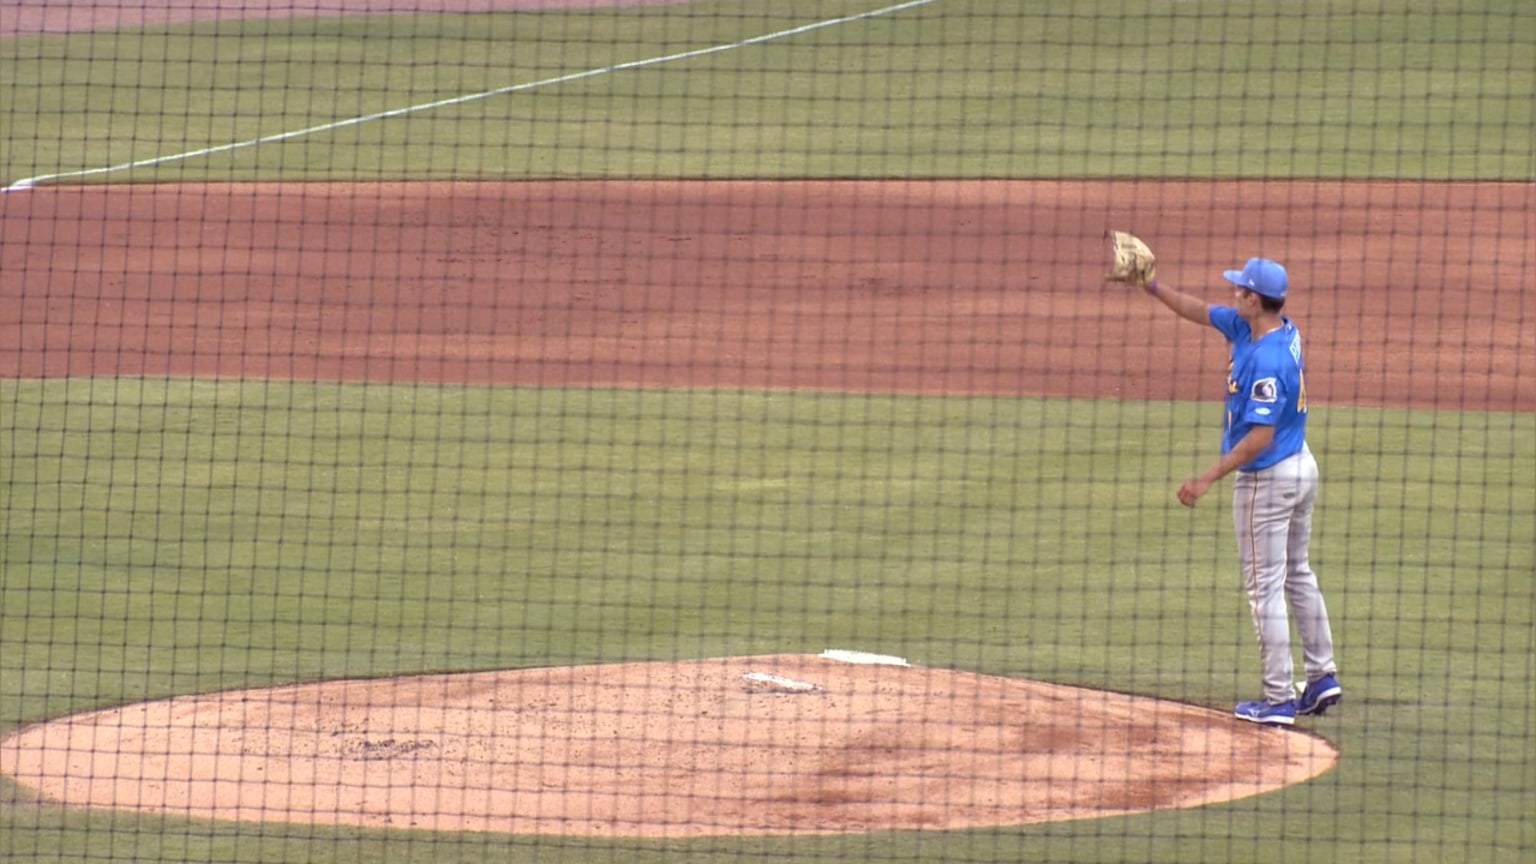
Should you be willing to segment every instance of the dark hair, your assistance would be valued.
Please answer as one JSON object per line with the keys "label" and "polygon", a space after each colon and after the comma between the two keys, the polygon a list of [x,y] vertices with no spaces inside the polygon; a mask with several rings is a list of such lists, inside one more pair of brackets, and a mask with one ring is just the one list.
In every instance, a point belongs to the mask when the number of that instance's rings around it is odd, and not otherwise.
{"label": "dark hair", "polygon": [[1242,294],[1250,294],[1258,298],[1262,309],[1268,313],[1278,313],[1283,307],[1285,302],[1283,298],[1272,298],[1259,293],[1250,288],[1240,287]]}

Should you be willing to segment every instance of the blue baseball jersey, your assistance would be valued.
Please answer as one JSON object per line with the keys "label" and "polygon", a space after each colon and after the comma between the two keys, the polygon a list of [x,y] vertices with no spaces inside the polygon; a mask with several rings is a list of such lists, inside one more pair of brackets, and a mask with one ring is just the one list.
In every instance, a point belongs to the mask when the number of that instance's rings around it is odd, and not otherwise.
{"label": "blue baseball jersey", "polygon": [[1212,305],[1208,312],[1211,325],[1225,336],[1231,345],[1231,356],[1228,370],[1225,421],[1222,439],[1222,454],[1228,453],[1255,425],[1274,426],[1274,436],[1270,445],[1239,470],[1252,471],[1264,469],[1300,451],[1304,445],[1307,410],[1301,336],[1293,321],[1282,316],[1282,326],[1254,340],[1248,323],[1232,307]]}

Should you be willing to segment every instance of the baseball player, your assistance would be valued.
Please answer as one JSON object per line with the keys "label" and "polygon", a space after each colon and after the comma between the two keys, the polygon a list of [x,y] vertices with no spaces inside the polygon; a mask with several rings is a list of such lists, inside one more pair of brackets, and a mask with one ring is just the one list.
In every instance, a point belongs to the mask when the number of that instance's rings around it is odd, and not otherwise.
{"label": "baseball player", "polygon": [[[1142,288],[1183,319],[1217,329],[1231,345],[1220,459],[1178,487],[1177,499],[1190,508],[1219,480],[1235,472],[1231,511],[1263,669],[1263,697],[1235,704],[1236,717],[1263,724],[1293,725],[1297,714],[1322,714],[1341,699],[1326,604],[1308,560],[1311,520],[1318,487],[1318,466],[1305,440],[1307,404],[1301,336],[1294,322],[1282,314],[1288,287],[1287,271],[1278,262],[1253,257],[1239,270],[1224,270],[1224,279],[1236,286],[1233,306],[1213,305],[1159,283],[1149,268]],[[1299,692],[1294,680],[1287,602],[1295,618],[1303,653],[1306,684]]]}

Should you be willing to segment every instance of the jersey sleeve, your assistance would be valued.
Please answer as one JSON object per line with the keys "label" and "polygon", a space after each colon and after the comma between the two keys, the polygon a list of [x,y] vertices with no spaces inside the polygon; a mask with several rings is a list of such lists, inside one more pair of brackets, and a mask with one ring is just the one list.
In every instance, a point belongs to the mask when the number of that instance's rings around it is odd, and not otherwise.
{"label": "jersey sleeve", "polygon": [[1296,384],[1296,365],[1290,357],[1289,347],[1267,342],[1253,357],[1252,372],[1246,376],[1246,391],[1243,395],[1243,420],[1261,426],[1275,426],[1295,396]]}
{"label": "jersey sleeve", "polygon": [[1247,387],[1247,396],[1243,402],[1243,421],[1251,426],[1275,426],[1286,405],[1287,395],[1286,379],[1267,371]]}
{"label": "jersey sleeve", "polygon": [[1249,326],[1240,316],[1234,307],[1215,305],[1211,305],[1208,309],[1208,316],[1211,326],[1221,332],[1229,342],[1235,342],[1239,339],[1245,337],[1249,331]]}

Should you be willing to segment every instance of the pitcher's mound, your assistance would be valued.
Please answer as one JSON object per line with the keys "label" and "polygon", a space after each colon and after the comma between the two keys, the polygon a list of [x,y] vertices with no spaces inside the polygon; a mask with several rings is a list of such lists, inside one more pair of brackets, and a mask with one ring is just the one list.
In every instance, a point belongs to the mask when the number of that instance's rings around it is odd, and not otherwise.
{"label": "pitcher's mound", "polygon": [[1261,793],[1315,776],[1335,763],[1335,750],[1312,736],[1254,726],[1211,710],[1166,701],[962,672],[795,654],[661,663],[601,665],[324,683],[169,699],[69,717],[27,728],[0,742],[0,770],[57,802],[202,817],[522,833],[652,836],[821,833],[919,828],[952,829],[1098,817],[1156,808],[1186,807]]}

